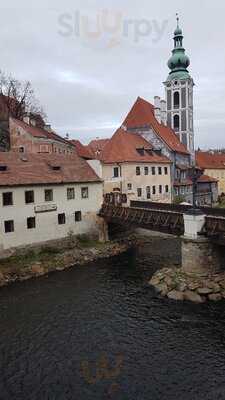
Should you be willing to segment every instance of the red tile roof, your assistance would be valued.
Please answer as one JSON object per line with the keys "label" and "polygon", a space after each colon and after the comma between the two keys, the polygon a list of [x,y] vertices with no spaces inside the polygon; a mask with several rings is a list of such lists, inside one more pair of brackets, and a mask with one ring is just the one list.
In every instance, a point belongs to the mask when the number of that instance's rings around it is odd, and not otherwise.
{"label": "red tile roof", "polygon": [[[0,166],[7,166],[7,171],[0,171],[0,186],[32,185],[43,184],[81,183],[94,182],[102,181],[100,179],[86,161],[79,157],[76,153],[68,155],[40,154],[27,154],[26,156],[11,152],[6,153],[0,153]],[[60,166],[60,170],[53,170],[53,166]]]}
{"label": "red tile roof", "polygon": [[92,140],[89,144],[88,146],[95,154],[98,151],[102,151],[107,143],[108,143],[110,139],[94,139],[96,140]]}
{"label": "red tile roof", "polygon": [[174,183],[174,186],[192,186],[193,184],[193,182],[189,179],[185,179],[184,181],[183,179],[180,183],[180,181],[176,181],[175,179]]}
{"label": "red tile roof", "polygon": [[[105,163],[120,163],[124,162],[155,163],[165,163],[169,164],[171,162],[167,157],[158,155],[152,151],[152,147],[150,143],[146,141],[143,137],[138,134],[128,132],[121,128],[119,128],[105,146],[101,154],[100,159]],[[136,149],[144,149],[144,155],[141,155]]]}
{"label": "red tile roof", "polygon": [[214,153],[210,152],[197,151],[196,154],[196,162],[199,167],[203,169],[225,169],[225,154]]}
{"label": "red tile roof", "polygon": [[63,138],[59,135],[54,132],[53,131],[49,132],[46,130],[35,126],[29,125],[23,121],[13,118],[12,117],[12,121],[17,125],[23,129],[27,132],[34,137],[40,138],[44,138],[60,142],[67,145],[71,144],[67,140]]}
{"label": "red tile roof", "polygon": [[203,175],[198,179],[198,183],[209,183],[218,182],[218,180],[212,177],[205,175]]}
{"label": "red tile roof", "polygon": [[85,159],[93,159],[94,156],[88,146],[83,145],[79,140],[76,140],[72,139],[74,140],[69,140],[69,144],[70,143],[75,146],[76,150],[77,150],[77,154],[81,157]]}
{"label": "red tile roof", "polygon": [[[218,182],[218,180],[214,178],[210,177],[206,175],[202,175],[198,180],[198,183],[214,183]],[[174,186],[189,186],[193,185],[193,181],[192,183],[191,179],[187,179],[180,182],[181,181],[174,181]]]}
{"label": "red tile roof", "polygon": [[92,155],[92,158],[99,160],[101,159],[101,154],[103,150],[106,145],[110,140],[111,139],[95,139],[90,142],[87,147]]}
{"label": "red tile roof", "polygon": [[143,99],[139,97],[138,98],[130,111],[127,116],[123,123],[128,129],[133,128],[137,128],[152,127],[155,132],[168,146],[171,150],[181,154],[185,154],[189,155],[189,153],[183,144],[179,140],[179,139],[173,130],[167,126],[159,123],[155,117],[154,110],[154,106],[150,103]]}

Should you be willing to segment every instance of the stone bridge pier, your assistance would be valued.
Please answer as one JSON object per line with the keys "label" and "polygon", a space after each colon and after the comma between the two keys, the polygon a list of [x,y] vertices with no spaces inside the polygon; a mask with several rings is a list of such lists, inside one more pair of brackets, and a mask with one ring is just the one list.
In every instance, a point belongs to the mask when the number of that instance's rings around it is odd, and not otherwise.
{"label": "stone bridge pier", "polygon": [[205,276],[221,272],[225,270],[225,254],[224,247],[219,245],[215,243],[211,240],[199,234],[201,231],[205,223],[205,215],[199,210],[190,210],[190,212],[183,215],[184,221],[184,235],[182,238],[182,270],[189,274],[200,275]]}

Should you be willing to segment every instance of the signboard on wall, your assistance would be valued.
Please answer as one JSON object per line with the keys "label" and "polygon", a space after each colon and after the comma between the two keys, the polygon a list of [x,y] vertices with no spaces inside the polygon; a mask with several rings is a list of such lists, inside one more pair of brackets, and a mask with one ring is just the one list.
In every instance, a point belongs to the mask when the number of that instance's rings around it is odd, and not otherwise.
{"label": "signboard on wall", "polygon": [[55,211],[57,210],[57,205],[55,204],[46,204],[42,205],[38,205],[34,207],[34,209],[35,213],[41,213]]}

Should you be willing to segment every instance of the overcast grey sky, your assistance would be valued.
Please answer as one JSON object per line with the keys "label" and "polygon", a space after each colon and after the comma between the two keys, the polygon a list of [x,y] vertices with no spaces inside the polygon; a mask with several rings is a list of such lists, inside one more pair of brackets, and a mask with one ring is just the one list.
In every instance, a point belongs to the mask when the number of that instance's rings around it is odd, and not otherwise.
{"label": "overcast grey sky", "polygon": [[225,3],[221,0],[199,0],[195,1],[177,0],[140,1],[128,0],[121,1],[115,0],[70,0],[38,1],[38,5],[31,6],[31,1],[8,1],[0,9],[1,22],[0,27],[0,69],[11,73],[20,79],[29,79],[32,83],[37,96],[44,107],[50,123],[62,135],[69,133],[71,137],[77,138],[86,143],[92,138],[110,136],[121,123],[137,97],[141,96],[152,102],[154,95],[164,96],[163,81],[167,78],[168,72],[167,62],[173,45],[172,38],[176,23],[175,14],[179,12],[184,35],[184,46],[191,60],[190,72],[195,82],[195,136],[196,146],[207,147],[225,146],[225,53],[224,49],[225,31],[224,17],[225,13]]}

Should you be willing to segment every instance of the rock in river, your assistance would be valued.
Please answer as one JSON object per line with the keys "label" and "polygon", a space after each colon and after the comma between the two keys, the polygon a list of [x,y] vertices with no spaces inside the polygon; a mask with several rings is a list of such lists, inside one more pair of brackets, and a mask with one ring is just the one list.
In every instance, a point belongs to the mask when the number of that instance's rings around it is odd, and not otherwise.
{"label": "rock in river", "polygon": [[183,301],[184,299],[184,293],[179,291],[174,290],[172,291],[167,294],[168,298],[178,301]]}
{"label": "rock in river", "polygon": [[184,299],[190,301],[197,303],[203,303],[204,301],[201,296],[198,293],[191,291],[188,290],[184,292]]}

